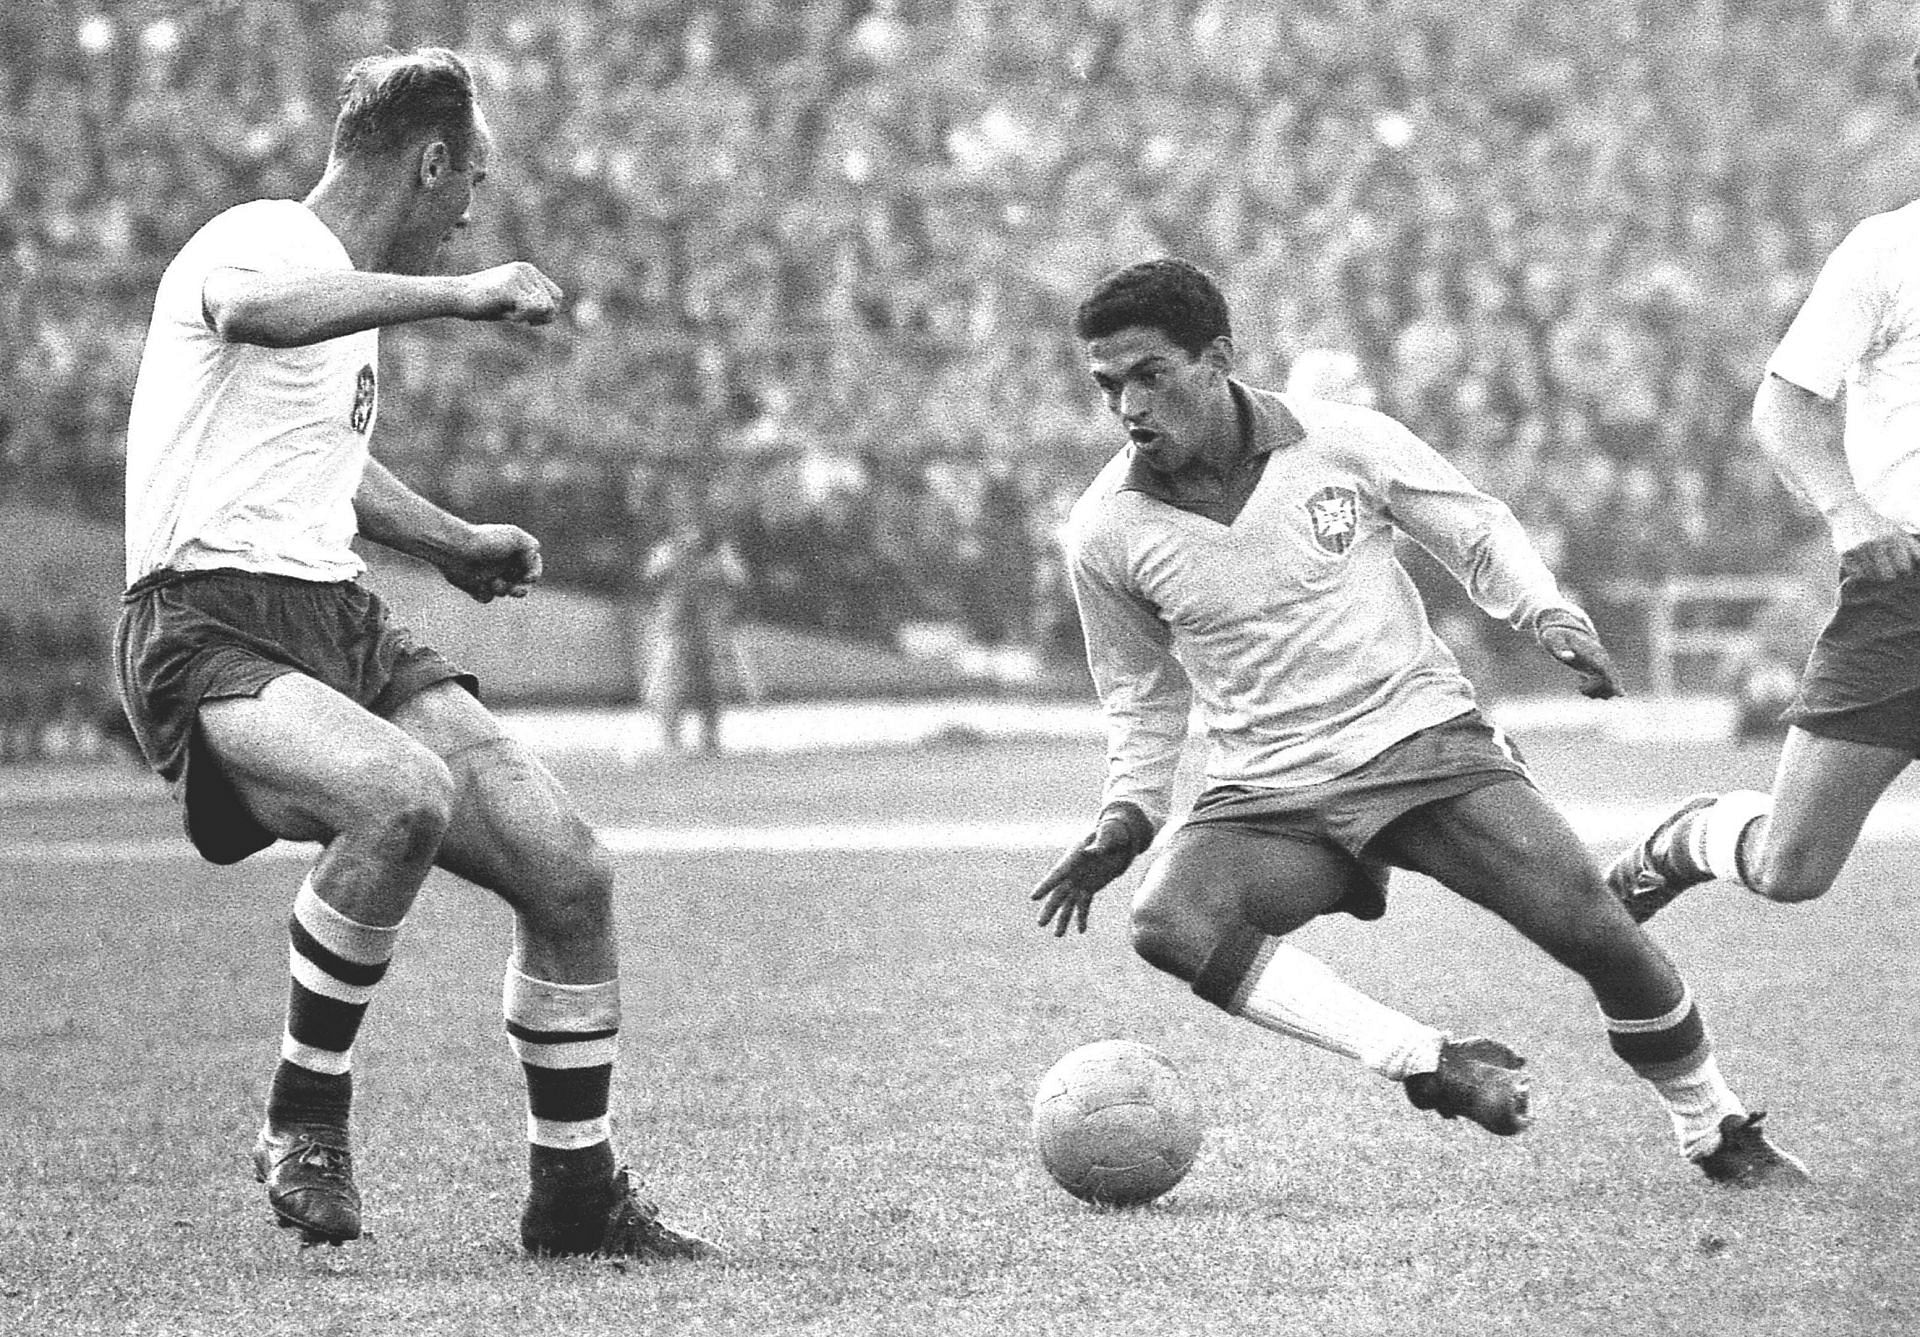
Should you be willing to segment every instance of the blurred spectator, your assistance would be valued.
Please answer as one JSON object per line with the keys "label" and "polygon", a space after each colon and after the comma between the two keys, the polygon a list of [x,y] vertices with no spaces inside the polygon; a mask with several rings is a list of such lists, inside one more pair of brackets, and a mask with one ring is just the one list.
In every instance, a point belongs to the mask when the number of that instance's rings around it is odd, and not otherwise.
{"label": "blurred spectator", "polygon": [[[526,522],[541,535],[553,580],[619,593],[663,526],[635,479],[727,458],[752,613],[884,641],[908,619],[957,619],[989,643],[1067,626],[1046,535],[1061,490],[1077,490],[1103,446],[1065,327],[1073,299],[1099,272],[1157,250],[1191,254],[1233,290],[1247,366],[1281,367],[1319,346],[1349,349],[1380,403],[1510,502],[1575,590],[1620,592],[1682,569],[1751,570],[1806,531],[1805,517],[1741,445],[1757,369],[1827,251],[1855,219],[1908,197],[1920,157],[1901,134],[1908,39],[1892,7],[1675,5],[1545,6],[1524,0],[1273,7],[1231,0],[1148,7],[1013,0],[992,5],[830,0],[563,0],[537,7],[386,3],[144,5],[15,0],[0,15],[0,493],[112,520],[118,516],[123,414],[159,266],[207,216],[242,198],[295,190],[319,168],[311,125],[333,105],[332,72],[365,50],[432,40],[464,46],[521,111],[496,129],[530,166],[490,185],[501,197],[462,248],[534,255],[569,291],[572,340],[533,342],[504,331],[464,332],[461,358],[442,357],[430,327],[388,340],[389,464],[408,482],[461,511]],[[847,478],[828,495],[781,495],[794,461],[828,455]],[[506,411],[473,413],[474,383]]]}
{"label": "blurred spectator", "polygon": [[1747,639],[1724,666],[1719,686],[1734,698],[1736,709],[1736,737],[1743,743],[1775,740],[1786,731],[1780,717],[1798,691],[1800,676],[1815,642],[1834,612],[1839,562],[1828,542],[1816,539],[1801,545],[1787,564],[1782,590],[1762,607],[1747,631]]}
{"label": "blurred spectator", "polygon": [[1284,384],[1285,393],[1338,401],[1365,407],[1375,407],[1378,396],[1357,356],[1341,349],[1310,348],[1301,352],[1294,360]]}
{"label": "blurred spectator", "polygon": [[0,762],[94,758],[123,745],[128,735],[109,676],[106,611],[69,606],[0,609]]}
{"label": "blurred spectator", "polygon": [[641,594],[653,603],[644,689],[646,700],[657,713],[662,741],[673,751],[685,750],[682,724],[689,713],[695,718],[698,746],[708,754],[720,751],[724,705],[751,695],[751,679],[735,634],[736,603],[748,577],[739,555],[710,513],[694,502],[685,502],[673,531],[648,552],[638,583]]}

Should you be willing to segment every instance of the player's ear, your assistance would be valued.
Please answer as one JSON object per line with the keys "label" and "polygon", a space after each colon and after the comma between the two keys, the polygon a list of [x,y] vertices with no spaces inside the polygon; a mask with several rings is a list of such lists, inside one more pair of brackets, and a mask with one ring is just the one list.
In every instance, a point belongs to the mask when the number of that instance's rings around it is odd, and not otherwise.
{"label": "player's ear", "polygon": [[452,171],[453,161],[451,150],[445,141],[436,139],[425,145],[420,153],[417,166],[418,184],[430,189],[438,185],[441,179]]}
{"label": "player's ear", "polygon": [[1230,377],[1234,371],[1235,352],[1232,340],[1229,336],[1222,335],[1211,340],[1201,353],[1202,358],[1220,377]]}

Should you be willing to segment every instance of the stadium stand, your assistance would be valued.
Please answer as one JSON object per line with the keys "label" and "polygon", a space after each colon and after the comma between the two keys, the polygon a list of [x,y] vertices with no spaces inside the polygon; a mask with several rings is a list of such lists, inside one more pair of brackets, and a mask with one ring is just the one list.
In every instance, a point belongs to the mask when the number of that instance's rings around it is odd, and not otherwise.
{"label": "stadium stand", "polygon": [[337,70],[366,50],[437,40],[474,53],[496,110],[502,166],[465,255],[534,257],[569,290],[568,337],[426,326],[388,336],[381,451],[401,476],[463,514],[521,522],[542,536],[553,581],[619,598],[660,529],[667,491],[695,485],[725,505],[750,568],[749,616],[840,636],[890,642],[904,626],[951,622],[976,644],[1078,653],[1052,537],[1068,500],[1111,444],[1065,331],[1074,300],[1102,270],[1152,252],[1181,252],[1219,273],[1245,322],[1239,341],[1249,377],[1278,385],[1297,349],[1350,349],[1394,412],[1509,501],[1631,660],[1646,608],[1668,578],[1753,574],[1813,531],[1745,440],[1746,407],[1762,361],[1826,252],[1856,218],[1907,199],[1916,173],[1906,22],[1887,5],[1701,1],[1573,4],[1198,0],[561,0],[541,7],[231,0],[11,0],[0,14],[0,497],[110,522],[119,516],[123,416],[158,267],[208,215],[249,196],[302,194],[320,169]]}

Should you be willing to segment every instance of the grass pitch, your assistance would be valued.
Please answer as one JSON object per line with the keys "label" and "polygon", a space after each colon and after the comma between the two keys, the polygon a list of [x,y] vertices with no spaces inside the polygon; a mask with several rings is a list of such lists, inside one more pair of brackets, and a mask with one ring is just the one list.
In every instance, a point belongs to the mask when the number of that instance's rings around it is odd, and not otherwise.
{"label": "grass pitch", "polygon": [[[725,1243],[725,1264],[653,1268],[519,1259],[513,1241],[524,1159],[521,1086],[497,1019],[508,916],[474,889],[439,875],[428,885],[356,1050],[359,1161],[371,1238],[341,1249],[302,1249],[272,1221],[245,1162],[276,1045],[284,987],[284,917],[301,864],[270,858],[219,871],[188,858],[158,783],[18,792],[0,818],[0,1333],[39,1334],[879,1334],[1893,1334],[1920,1326],[1920,1098],[1908,1050],[1920,1029],[1918,833],[1865,846],[1826,901],[1790,910],[1718,886],[1689,895],[1653,926],[1695,985],[1732,1080],[1819,1178],[1803,1193],[1716,1190],[1677,1159],[1659,1104],[1611,1054],[1586,992],[1494,919],[1405,874],[1382,923],[1319,922],[1300,937],[1357,983],[1445,1027],[1500,1035],[1533,1059],[1538,1125],[1507,1141],[1413,1112],[1397,1089],[1348,1063],[1227,1020],[1131,957],[1121,928],[1127,881],[1102,897],[1090,934],[1058,942],[1036,928],[1025,892],[1058,852],[1051,847],[877,848],[833,833],[911,823],[1077,825],[1097,801],[1098,745],[1061,743],[565,767],[565,777],[595,822],[613,830],[699,833],[683,850],[621,855],[627,1021],[614,1109],[622,1146],[675,1218]],[[1169,1053],[1193,1082],[1210,1130],[1199,1164],[1171,1195],[1143,1211],[1093,1210],[1051,1185],[1026,1146],[1028,1103],[1039,1076],[1066,1049],[1105,1036],[1135,1037]],[[1655,803],[1699,787],[1766,783],[1766,750],[1631,747],[1587,737],[1528,745],[1544,788],[1567,805]],[[766,849],[733,837],[764,826],[819,828],[821,848]]]}

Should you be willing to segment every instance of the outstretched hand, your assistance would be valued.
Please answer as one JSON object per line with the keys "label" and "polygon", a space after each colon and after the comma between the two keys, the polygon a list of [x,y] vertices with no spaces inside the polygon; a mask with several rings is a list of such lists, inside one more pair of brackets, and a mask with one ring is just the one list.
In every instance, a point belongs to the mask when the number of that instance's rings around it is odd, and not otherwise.
{"label": "outstretched hand", "polygon": [[1623,695],[1619,671],[1611,655],[1595,634],[1583,627],[1569,621],[1551,623],[1540,628],[1538,634],[1539,643],[1548,653],[1580,675],[1579,692],[1592,699],[1609,699]]}
{"label": "outstretched hand", "polygon": [[523,598],[541,578],[543,566],[539,542],[531,533],[510,524],[483,524],[472,526],[463,549],[438,563],[447,580],[483,604],[499,597]]}
{"label": "outstretched hand", "polygon": [[1084,934],[1094,896],[1126,871],[1138,854],[1152,839],[1152,826],[1142,811],[1130,803],[1119,803],[1103,812],[1091,835],[1063,855],[1029,895],[1031,900],[1044,902],[1038,922],[1042,928],[1051,926],[1056,937],[1064,936],[1071,925]]}

